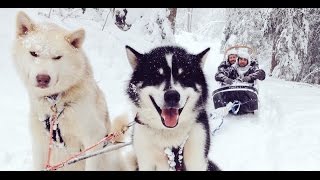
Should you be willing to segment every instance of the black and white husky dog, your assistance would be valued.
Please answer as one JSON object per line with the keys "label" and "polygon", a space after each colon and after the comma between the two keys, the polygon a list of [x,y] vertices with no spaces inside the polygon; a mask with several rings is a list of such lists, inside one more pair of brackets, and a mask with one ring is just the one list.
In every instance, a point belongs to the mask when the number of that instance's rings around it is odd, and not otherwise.
{"label": "black and white husky dog", "polygon": [[210,150],[210,132],[206,108],[208,92],[208,88],[203,71],[204,63],[210,48],[205,49],[204,51],[198,54],[193,54],[189,53],[183,48],[175,46],[165,46],[156,48],[147,53],[142,54],[130,47],[126,46],[127,57],[133,69],[132,75],[126,91],[129,98],[133,104],[136,122],[134,126],[133,143],[133,147],[136,154],[138,166],[139,170],[212,170],[220,170],[213,162],[208,159],[208,153]]}

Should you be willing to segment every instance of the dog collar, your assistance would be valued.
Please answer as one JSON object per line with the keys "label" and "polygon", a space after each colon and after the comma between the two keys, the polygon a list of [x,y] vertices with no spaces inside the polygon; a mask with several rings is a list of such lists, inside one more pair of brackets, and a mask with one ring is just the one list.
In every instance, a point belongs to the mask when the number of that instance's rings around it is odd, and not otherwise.
{"label": "dog collar", "polygon": [[140,121],[138,117],[138,113],[135,117],[134,121],[139,124],[142,125],[146,125],[146,124]]}
{"label": "dog collar", "polygon": [[43,97],[52,104],[55,104],[61,99],[62,93],[58,93],[48,96]]}

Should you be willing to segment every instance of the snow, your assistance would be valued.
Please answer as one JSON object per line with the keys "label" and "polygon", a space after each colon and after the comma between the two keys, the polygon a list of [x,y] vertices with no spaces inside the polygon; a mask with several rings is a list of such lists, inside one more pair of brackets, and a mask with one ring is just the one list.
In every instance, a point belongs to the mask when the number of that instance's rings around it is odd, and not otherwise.
{"label": "snow", "polygon": [[315,153],[319,151],[320,135],[317,130],[318,122],[318,116],[320,115],[318,102],[320,97],[319,87],[311,87],[307,85],[270,78],[260,83],[260,103],[258,115],[247,115],[239,117],[231,116],[226,118],[220,130],[216,132],[216,136],[213,139],[213,158],[218,162],[227,170],[317,170],[319,163],[319,156]]}
{"label": "snow", "polygon": [[[320,124],[319,120],[320,112],[320,87],[315,85],[293,82],[267,77],[265,81],[259,82],[259,112],[253,115],[232,116],[228,115],[224,118],[222,126],[212,137],[212,149],[209,155],[223,170],[319,170],[320,164],[320,132],[318,128]],[[51,21],[69,29],[75,30],[82,27],[86,30],[86,38],[84,42],[84,49],[91,62],[94,72],[94,76],[106,97],[111,119],[124,112],[128,112],[129,106],[128,98],[125,94],[125,88],[132,70],[126,56],[125,45],[129,45],[141,53],[149,50],[162,42],[155,38],[153,33],[147,35],[143,28],[147,19],[157,16],[155,12],[150,16],[142,20],[136,17],[127,20],[134,24],[129,31],[123,32],[113,25],[109,16],[105,30],[101,31],[105,19],[97,21],[86,19],[82,16],[75,18],[67,17],[62,20],[52,15],[51,19],[38,15],[38,11],[48,14],[49,10],[29,9],[23,9],[34,21]],[[1,22],[7,26],[0,29],[0,47],[2,54],[0,62],[0,80],[1,84],[0,119],[1,124],[0,129],[0,170],[32,170],[32,159],[30,135],[28,124],[28,118],[29,108],[28,95],[13,66],[11,54],[12,43],[15,37],[15,19],[18,9],[0,9]],[[179,30],[176,35],[176,43],[181,45],[191,52],[198,53],[209,47],[211,48],[205,64],[204,70],[209,84],[209,95],[218,85],[214,80],[214,75],[218,66],[223,59],[223,55],[220,51],[221,36],[205,38],[201,35],[190,33]],[[217,118],[209,121],[214,129],[221,123],[221,118]],[[208,112],[214,112],[213,104],[210,96],[208,107]],[[141,13],[136,9],[137,16],[148,12]],[[94,13],[89,8],[87,13]],[[157,12],[162,11],[157,8]],[[94,18],[99,20],[98,16]]]}

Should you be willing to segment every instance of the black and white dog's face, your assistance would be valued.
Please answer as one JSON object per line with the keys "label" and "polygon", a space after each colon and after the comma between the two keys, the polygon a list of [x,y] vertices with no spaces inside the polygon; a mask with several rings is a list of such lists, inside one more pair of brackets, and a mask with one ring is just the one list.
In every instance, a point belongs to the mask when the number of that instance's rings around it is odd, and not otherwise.
{"label": "black and white dog's face", "polygon": [[173,128],[186,121],[195,121],[197,115],[199,114],[196,112],[205,107],[207,99],[207,84],[203,72],[203,68],[206,57],[210,48],[209,48],[198,54],[191,54],[182,48],[174,46],[166,46],[156,48],[145,54],[141,54],[129,46],[126,46],[127,55],[130,63],[133,69],[133,73],[129,84],[127,88],[127,93],[137,109],[139,120],[143,123],[155,128],[161,129],[165,128]]}

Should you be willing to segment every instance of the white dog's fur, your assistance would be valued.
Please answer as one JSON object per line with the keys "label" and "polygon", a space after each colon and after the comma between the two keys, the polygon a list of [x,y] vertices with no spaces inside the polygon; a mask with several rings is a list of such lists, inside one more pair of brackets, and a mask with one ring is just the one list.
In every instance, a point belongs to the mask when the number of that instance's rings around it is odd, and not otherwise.
{"label": "white dog's fur", "polygon": [[[30,124],[32,137],[33,160],[35,170],[40,170],[44,168],[47,157],[49,135],[42,121],[46,114],[50,114],[50,103],[44,97],[59,93],[63,95],[57,104],[58,109],[63,107],[64,103],[69,103],[59,120],[59,126],[66,146],[62,148],[54,146],[52,155],[51,164],[55,164],[64,160],[71,155],[78,152],[83,149],[96,143],[111,131],[111,126],[104,94],[99,88],[94,78],[91,66],[84,52],[81,47],[85,36],[85,31],[82,29],[72,32],[70,32],[54,24],[34,23],[24,12],[19,12],[17,16],[17,26],[16,39],[13,50],[13,57],[16,68],[28,91],[31,108]],[[118,151],[115,151],[84,160],[69,166],[65,166],[62,170],[120,170],[120,155]],[[38,88],[36,76],[40,74],[45,74],[51,77],[50,82],[46,88]],[[33,57],[35,52],[38,57]]]}

